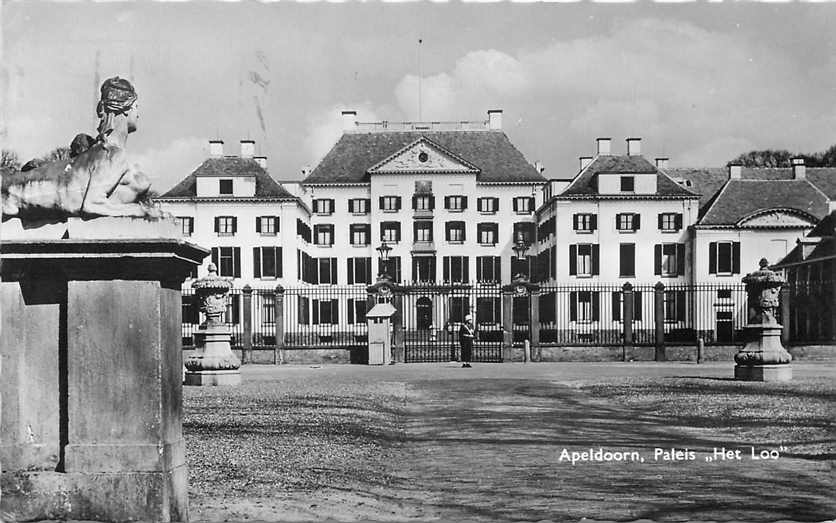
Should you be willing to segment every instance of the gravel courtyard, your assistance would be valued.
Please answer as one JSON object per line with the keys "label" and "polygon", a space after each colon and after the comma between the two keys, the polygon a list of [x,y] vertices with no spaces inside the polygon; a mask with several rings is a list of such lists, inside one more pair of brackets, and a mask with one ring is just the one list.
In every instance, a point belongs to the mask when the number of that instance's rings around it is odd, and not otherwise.
{"label": "gravel courtyard", "polygon": [[420,364],[373,367],[349,365],[320,366],[244,366],[242,386],[235,388],[185,388],[185,431],[190,481],[190,507],[192,521],[414,520],[553,521],[603,520],[704,521],[824,521],[836,516],[833,488],[833,444],[834,364],[794,363],[794,380],[788,384],[741,383],[730,379],[732,364],[631,363],[481,364],[465,370],[454,364]]}

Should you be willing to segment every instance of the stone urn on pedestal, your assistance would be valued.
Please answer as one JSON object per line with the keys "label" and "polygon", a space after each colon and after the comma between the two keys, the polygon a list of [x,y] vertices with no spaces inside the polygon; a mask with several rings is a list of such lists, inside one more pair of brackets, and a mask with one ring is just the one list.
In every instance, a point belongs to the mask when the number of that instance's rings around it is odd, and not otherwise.
{"label": "stone urn on pedestal", "polygon": [[779,305],[779,292],[785,281],[781,276],[768,268],[768,261],[762,258],[759,263],[760,269],[745,276],[742,280],[746,285],[750,315],[746,330],[748,341],[741,351],[735,355],[735,378],[740,380],[757,381],[790,381],[792,376],[791,356],[781,344],[782,327],[775,318],[775,312]]}
{"label": "stone urn on pedestal", "polygon": [[200,311],[206,315],[206,322],[199,327],[195,337],[197,352],[186,360],[185,385],[205,386],[220,385],[237,385],[241,383],[240,369],[240,361],[231,350],[230,339],[230,331],[222,319],[227,307],[228,294],[233,284],[229,280],[219,277],[215,265],[210,263],[208,276],[197,280],[192,284],[199,301]]}

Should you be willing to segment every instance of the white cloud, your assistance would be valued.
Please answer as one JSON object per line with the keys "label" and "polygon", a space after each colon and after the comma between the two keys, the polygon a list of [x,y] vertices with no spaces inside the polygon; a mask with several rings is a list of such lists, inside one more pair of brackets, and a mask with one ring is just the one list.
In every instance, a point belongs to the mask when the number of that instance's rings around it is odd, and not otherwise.
{"label": "white cloud", "polygon": [[137,164],[140,170],[147,174],[151,180],[153,189],[161,193],[165,192],[178,183],[189,174],[203,161],[208,157],[208,143],[205,139],[194,137],[177,138],[162,148],[150,148],[140,152],[132,152],[128,148],[130,161]]}
{"label": "white cloud", "polygon": [[[668,154],[676,165],[683,159],[698,165],[719,165],[749,148],[780,147],[811,152],[827,144],[809,142],[810,136],[819,136],[824,128],[836,129],[836,110],[820,106],[836,86],[836,59],[810,72],[778,47],[767,49],[749,42],[741,34],[710,31],[680,20],[642,19],[615,24],[609,32],[552,43],[542,48],[520,50],[513,56],[493,49],[472,51],[459,58],[451,69],[423,79],[422,94],[424,119],[471,119],[491,108],[505,108],[509,121],[526,118],[514,140],[530,151],[562,158],[588,154],[595,136],[612,136],[616,152],[627,136],[644,137],[646,155]],[[395,97],[403,112],[413,115],[417,104],[418,78],[405,75],[395,88]]]}
{"label": "white cloud", "polygon": [[365,122],[377,121],[381,119],[378,115],[383,114],[388,115],[392,114],[384,108],[375,108],[371,102],[365,101],[357,103],[339,103],[312,114],[307,120],[305,145],[311,162],[307,167],[311,168],[315,167],[340,138],[343,133],[342,111],[351,110],[357,111],[358,121]]}

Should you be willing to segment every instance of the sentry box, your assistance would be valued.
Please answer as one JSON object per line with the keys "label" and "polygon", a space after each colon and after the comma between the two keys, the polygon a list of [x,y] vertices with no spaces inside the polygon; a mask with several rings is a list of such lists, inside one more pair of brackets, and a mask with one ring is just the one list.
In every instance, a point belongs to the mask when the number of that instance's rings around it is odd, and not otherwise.
{"label": "sentry box", "polygon": [[383,365],[392,361],[391,353],[392,343],[392,317],[396,312],[396,308],[390,303],[386,302],[377,304],[366,314],[368,329],[368,365]]}

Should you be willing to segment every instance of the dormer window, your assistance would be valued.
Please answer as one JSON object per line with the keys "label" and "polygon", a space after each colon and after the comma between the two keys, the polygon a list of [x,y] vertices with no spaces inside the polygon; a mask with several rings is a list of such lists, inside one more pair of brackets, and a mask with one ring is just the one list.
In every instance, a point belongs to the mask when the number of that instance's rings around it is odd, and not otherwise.
{"label": "dormer window", "polygon": [[635,178],[632,176],[620,176],[620,188],[621,192],[635,192]]}
{"label": "dormer window", "polygon": [[233,179],[219,179],[219,195],[233,195]]}

